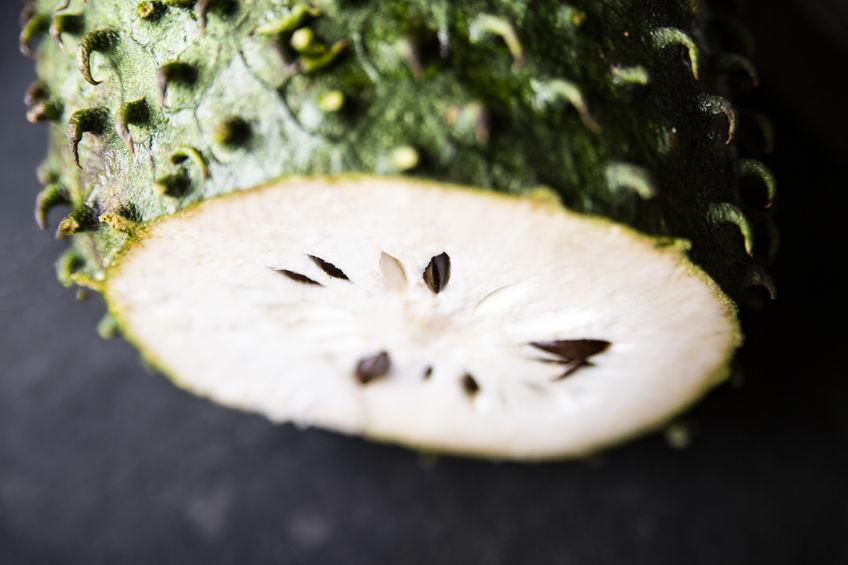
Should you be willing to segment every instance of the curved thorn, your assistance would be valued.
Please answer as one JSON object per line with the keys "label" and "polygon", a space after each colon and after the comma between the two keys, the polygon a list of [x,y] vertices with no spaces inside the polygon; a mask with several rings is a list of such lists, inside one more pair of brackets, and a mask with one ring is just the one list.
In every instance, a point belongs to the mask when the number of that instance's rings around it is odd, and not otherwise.
{"label": "curved thorn", "polygon": [[533,104],[539,111],[558,99],[564,100],[576,109],[584,125],[594,133],[600,133],[601,127],[591,115],[581,91],[574,83],[561,79],[556,79],[548,81],[541,81],[534,79],[530,83],[533,91]]}
{"label": "curved thorn", "polygon": [[58,183],[51,183],[44,187],[37,195],[35,204],[34,213],[35,220],[39,228],[43,230],[47,228],[47,224],[46,217],[50,210],[58,205],[69,204],[70,202],[66,189]]}
{"label": "curved thorn", "polygon": [[91,108],[79,110],[73,113],[69,119],[67,127],[67,135],[70,149],[77,167],[81,168],[78,149],[84,133],[90,133],[96,135],[101,135],[105,130],[106,123],[108,120],[108,112],[102,108]]}
{"label": "curved thorn", "polygon": [[621,162],[609,163],[605,168],[605,175],[608,186],[613,189],[623,187],[633,191],[642,199],[651,199],[655,197],[657,193],[653,178],[649,171],[642,167],[633,164]]}
{"label": "curved thorn", "polygon": [[737,164],[738,175],[741,177],[748,176],[755,176],[761,179],[765,186],[767,191],[767,199],[766,208],[771,207],[776,197],[777,193],[776,179],[771,171],[766,165],[759,161],[754,159],[739,159]]}
{"label": "curved thorn", "polygon": [[617,86],[626,85],[635,85],[644,86],[649,84],[650,80],[650,76],[647,70],[641,65],[626,67],[621,67],[614,64],[611,68],[612,83]]}
{"label": "curved thorn", "polygon": [[103,30],[92,31],[84,35],[81,42],[78,56],[79,62],[79,69],[84,79],[92,85],[97,85],[101,83],[93,78],[91,71],[91,53],[98,51],[106,51],[112,48],[117,41],[118,35],[114,30]]}
{"label": "curved thorn", "polygon": [[511,23],[504,18],[488,14],[479,14],[472,21],[469,27],[469,38],[472,43],[478,43],[487,36],[492,35],[500,37],[506,45],[513,59],[513,67],[519,69],[523,67],[525,60],[522,45]]}
{"label": "curved thorn", "polygon": [[199,30],[202,34],[204,32],[208,23],[208,11],[211,4],[213,0],[197,0],[195,6],[195,10],[197,17],[199,21]]}
{"label": "curved thorn", "polygon": [[698,99],[699,109],[712,115],[724,114],[727,119],[728,125],[728,129],[725,143],[729,144],[734,140],[738,124],[738,113],[732,103],[722,96],[709,94],[701,94]]}
{"label": "curved thorn", "polygon": [[750,79],[753,87],[758,87],[760,83],[759,75],[755,66],[749,59],[741,55],[733,53],[720,53],[715,56],[716,66],[717,70],[724,73],[736,71],[743,71]]}
{"label": "curved thorn", "polygon": [[49,29],[49,34],[57,43],[64,52],[64,45],[62,39],[62,33],[78,34],[83,28],[83,17],[79,14],[57,14],[53,19]]}
{"label": "curved thorn", "polygon": [[197,79],[197,70],[192,64],[176,61],[172,61],[161,66],[158,72],[157,79],[160,95],[160,105],[165,106],[167,93],[170,83],[174,82],[189,85],[193,84]]}
{"label": "curved thorn", "polygon": [[346,50],[350,43],[347,39],[336,42],[323,54],[312,57],[303,57],[299,65],[305,74],[312,74],[325,68],[334,63],[339,56]]}
{"label": "curved thorn", "polygon": [[80,268],[84,266],[85,262],[84,258],[77,249],[71,247],[62,253],[56,262],[55,266],[57,277],[62,285],[69,288],[74,285],[74,276]]}
{"label": "curved thorn", "polygon": [[145,98],[141,98],[136,100],[125,103],[120,107],[115,127],[118,134],[131,154],[135,156],[135,146],[128,126],[146,123],[150,119],[149,108]]}
{"label": "curved thorn", "polygon": [[389,159],[393,169],[401,172],[415,169],[420,163],[420,154],[414,147],[407,145],[403,145],[395,148],[390,152]]}
{"label": "curved thorn", "polygon": [[757,287],[762,287],[767,291],[771,300],[775,300],[778,295],[777,287],[773,279],[764,269],[757,265],[753,265],[746,276],[745,285],[746,288]]}
{"label": "curved thorn", "polygon": [[754,112],[743,112],[743,118],[751,117],[756,122],[762,136],[765,145],[762,150],[765,153],[771,153],[774,151],[775,135],[775,129],[771,120],[765,114]]}
{"label": "curved thorn", "polygon": [[115,317],[108,313],[106,313],[97,324],[96,330],[100,338],[106,340],[114,338],[119,331],[119,324]]}
{"label": "curved thorn", "polygon": [[60,5],[55,8],[55,12],[59,12],[64,10],[68,8],[70,6],[71,0],[64,0],[64,2]]}
{"label": "curved thorn", "polygon": [[745,251],[749,256],[753,256],[754,239],[753,232],[750,222],[744,214],[737,206],[730,203],[725,202],[721,203],[712,204],[708,210],[707,215],[708,221],[715,224],[732,224],[738,227],[741,234],[744,240]]}
{"label": "curved thorn", "polygon": [[261,25],[254,30],[254,34],[266,36],[277,36],[292,32],[298,28],[310,16],[317,16],[319,13],[317,9],[310,8],[305,4],[298,4],[292,7],[288,14],[277,20]]}
{"label": "curved thorn", "polygon": [[145,0],[138,4],[137,9],[137,13],[140,19],[145,20],[156,20],[165,12],[165,5],[159,0]]}
{"label": "curved thorn", "polygon": [[699,80],[699,60],[700,54],[698,46],[692,38],[686,33],[678,28],[668,27],[662,27],[652,31],[651,35],[655,47],[662,49],[672,45],[678,45],[683,47],[687,50],[692,74],[695,80]]}
{"label": "curved thorn", "polygon": [[93,209],[84,205],[73,209],[70,212],[59,224],[56,233],[56,239],[70,236],[83,231],[90,231],[96,228],[97,223],[97,219]]}
{"label": "curved thorn", "polygon": [[24,0],[22,8],[19,14],[19,27],[24,27],[31,17],[32,18],[35,13],[35,0]]}
{"label": "curved thorn", "polygon": [[22,27],[19,37],[19,48],[21,53],[29,58],[33,56],[31,44],[38,36],[48,32],[50,25],[50,18],[43,14],[33,14]]}
{"label": "curved thorn", "polygon": [[31,123],[35,123],[43,121],[55,121],[62,117],[64,109],[64,104],[59,100],[52,98],[49,87],[41,80],[37,80],[30,85],[27,90],[24,98],[24,102],[28,109],[26,116],[27,120]]}
{"label": "curved thorn", "polygon": [[199,150],[191,146],[181,146],[170,157],[171,163],[176,165],[181,163],[188,159],[200,170],[202,179],[207,180],[209,175],[207,161]]}

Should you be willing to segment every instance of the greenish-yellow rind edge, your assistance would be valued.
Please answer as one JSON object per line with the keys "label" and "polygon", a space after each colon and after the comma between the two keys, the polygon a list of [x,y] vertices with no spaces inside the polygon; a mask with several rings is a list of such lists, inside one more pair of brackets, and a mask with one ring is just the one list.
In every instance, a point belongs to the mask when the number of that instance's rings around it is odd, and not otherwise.
{"label": "greenish-yellow rind edge", "polygon": [[[725,381],[731,373],[731,363],[735,351],[742,345],[744,338],[738,319],[738,307],[707,273],[691,261],[686,254],[687,246],[685,240],[676,240],[675,244],[669,246],[669,238],[652,236],[602,216],[577,213],[551,199],[538,198],[531,192],[525,195],[516,195],[492,191],[482,188],[447,183],[425,179],[396,176],[378,176],[361,173],[349,173],[340,175],[286,176],[254,187],[237,190],[191,204],[172,215],[160,216],[136,228],[105,271],[105,278],[101,288],[108,312],[125,340],[135,347],[146,364],[169,380],[178,388],[219,405],[255,414],[256,410],[234,403],[225,405],[197,390],[167,369],[164,363],[147,351],[145,345],[135,337],[110,295],[109,280],[119,271],[123,261],[155,225],[163,221],[193,212],[202,205],[240,196],[246,193],[275,189],[284,184],[321,181],[331,184],[347,181],[360,181],[377,178],[430,189],[435,188],[480,193],[505,199],[529,201],[536,205],[601,224],[611,224],[637,240],[652,244],[658,253],[671,253],[682,267],[705,284],[724,308],[727,320],[731,322],[734,331],[725,356],[725,363],[716,369],[704,382],[704,386],[669,414],[654,422],[580,452],[524,456],[516,458],[473,451],[464,451],[454,447],[424,446],[374,434],[358,436],[373,442],[402,446],[422,453],[468,457],[496,462],[507,461],[518,463],[586,459],[615,446],[662,429],[688,410],[715,387]],[[346,435],[357,436],[335,430],[328,430]]]}

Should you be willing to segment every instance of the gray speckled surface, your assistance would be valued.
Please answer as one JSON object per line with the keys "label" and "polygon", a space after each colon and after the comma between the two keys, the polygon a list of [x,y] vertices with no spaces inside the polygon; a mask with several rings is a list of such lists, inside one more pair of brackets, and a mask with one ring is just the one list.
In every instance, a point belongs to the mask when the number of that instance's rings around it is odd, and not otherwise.
{"label": "gray speckled surface", "polygon": [[[133,351],[121,341],[102,343],[93,331],[102,309],[97,299],[81,303],[55,282],[51,265],[61,246],[36,229],[30,214],[37,185],[33,172],[43,150],[44,129],[25,124],[20,98],[32,76],[31,63],[16,54],[17,3],[9,0],[0,7],[0,61],[3,69],[0,204],[0,564],[340,563],[729,564],[848,564],[848,376],[842,364],[845,325],[823,331],[838,318],[836,254],[844,253],[839,228],[848,193],[836,173],[841,141],[827,155],[811,133],[798,125],[794,82],[785,77],[786,46],[768,34],[781,15],[765,15],[752,27],[766,39],[761,48],[767,102],[779,119],[781,146],[773,161],[783,184],[784,251],[779,267],[783,297],[776,306],[750,320],[749,345],[741,357],[749,373],[743,388],[722,387],[691,415],[697,430],[694,445],[683,452],[670,450],[660,438],[648,438],[589,462],[532,466],[500,465],[452,459],[425,461],[410,452],[320,432],[273,426],[258,417],[225,411],[179,391],[142,369]],[[816,64],[825,68],[842,60],[834,50],[815,55]],[[826,109],[832,94],[822,92],[816,101]]]}

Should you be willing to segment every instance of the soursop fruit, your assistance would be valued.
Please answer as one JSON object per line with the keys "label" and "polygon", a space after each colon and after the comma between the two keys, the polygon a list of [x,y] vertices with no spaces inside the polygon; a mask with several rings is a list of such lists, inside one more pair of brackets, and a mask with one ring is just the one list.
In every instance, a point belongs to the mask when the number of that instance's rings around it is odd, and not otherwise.
{"label": "soursop fruit", "polygon": [[[36,218],[43,227],[50,208],[68,207],[56,233],[71,243],[57,265],[62,281],[102,292],[114,326],[177,385],[229,407],[259,412],[276,421],[312,425],[429,450],[525,460],[581,455],[663,424],[723,379],[741,337],[734,301],[749,287],[774,288],[764,269],[775,181],[762,163],[741,156],[734,140],[739,114],[726,96],[726,73],[754,70],[744,57],[710,51],[702,33],[711,14],[695,0],[360,0],[143,0],[36,0],[25,5],[21,49],[35,54],[39,78],[27,94],[29,120],[49,122],[49,154],[39,173],[45,187],[36,200]],[[767,196],[752,206],[739,195],[742,177],[759,178]]]}

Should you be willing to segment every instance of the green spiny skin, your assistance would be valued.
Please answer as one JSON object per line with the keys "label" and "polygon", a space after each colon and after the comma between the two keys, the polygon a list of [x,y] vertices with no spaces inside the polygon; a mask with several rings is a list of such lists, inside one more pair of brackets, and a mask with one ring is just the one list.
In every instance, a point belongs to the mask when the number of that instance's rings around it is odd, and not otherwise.
{"label": "green spiny skin", "polygon": [[[70,206],[57,234],[72,238],[72,249],[60,262],[63,281],[99,288],[108,265],[141,224],[208,198],[289,176],[355,172],[410,175],[519,195],[545,186],[572,210],[604,216],[654,235],[691,241],[690,257],[735,297],[747,286],[774,287],[763,268],[770,251],[767,215],[775,195],[774,178],[761,162],[740,158],[734,139],[737,123],[745,118],[726,97],[724,75],[741,70],[757,83],[756,69],[741,55],[711,52],[699,38],[709,13],[694,0],[470,0],[463,2],[432,0],[313,0],[146,0],[138,2],[37,0],[27,4],[21,36],[22,51],[36,50],[39,79],[27,95],[30,121],[50,121],[50,152],[40,172],[46,187],[37,200],[39,223],[52,206]],[[739,191],[742,177],[760,178],[768,196],[757,206],[747,205]]]}

